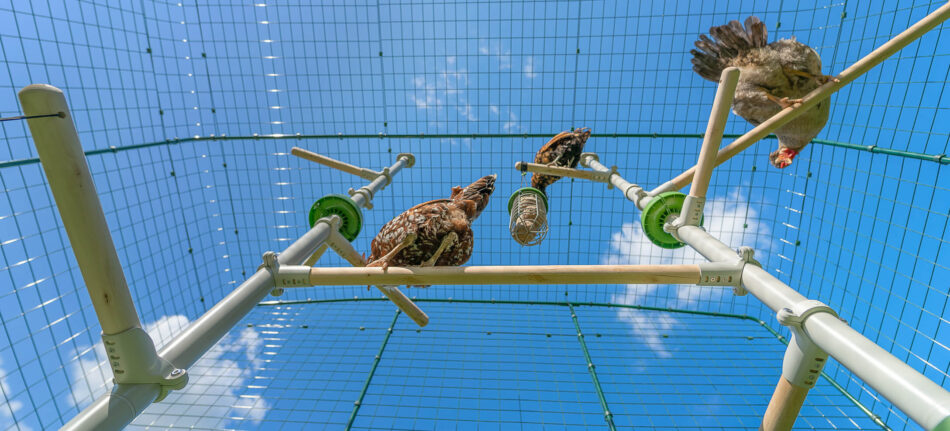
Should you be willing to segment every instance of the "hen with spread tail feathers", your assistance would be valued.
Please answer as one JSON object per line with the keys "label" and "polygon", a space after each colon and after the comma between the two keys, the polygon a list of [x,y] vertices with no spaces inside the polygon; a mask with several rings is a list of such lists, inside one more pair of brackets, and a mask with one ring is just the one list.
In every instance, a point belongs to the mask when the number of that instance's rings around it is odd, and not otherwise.
{"label": "hen with spread tail feathers", "polygon": [[471,224],[487,206],[497,175],[484,176],[466,187],[453,187],[450,198],[434,200],[413,206],[384,225],[371,244],[371,254],[367,261],[367,267],[410,266],[458,266],[463,264],[471,257],[473,249],[473,235]]}
{"label": "hen with spread tail feathers", "polygon": [[[723,68],[734,67],[740,68],[740,76],[733,104],[733,112],[755,125],[760,124],[783,109],[801,102],[803,96],[834,78],[821,73],[821,61],[819,55],[811,48],[791,38],[768,43],[766,26],[754,15],[745,20],[745,28],[737,21],[731,21],[727,25],[711,27],[710,32],[712,39],[702,34],[695,43],[697,49],[691,50],[693,70],[703,78],[718,83]],[[769,155],[772,165],[781,169],[791,164],[793,158],[821,131],[828,119],[831,99],[826,99],[791,122],[775,130],[780,148]]]}
{"label": "hen with spread tail feathers", "polygon": [[[534,163],[567,168],[576,168],[585,144],[591,134],[590,128],[577,128],[573,132],[569,131],[561,132],[545,144],[536,154]],[[544,192],[547,187],[563,177],[534,173],[531,179],[531,186]]]}

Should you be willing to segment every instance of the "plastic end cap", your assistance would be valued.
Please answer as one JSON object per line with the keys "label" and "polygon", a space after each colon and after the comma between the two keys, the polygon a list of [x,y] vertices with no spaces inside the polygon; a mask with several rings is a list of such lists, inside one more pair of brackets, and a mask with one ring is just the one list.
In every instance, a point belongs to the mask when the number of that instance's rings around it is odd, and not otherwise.
{"label": "plastic end cap", "polygon": [[312,206],[309,213],[309,223],[312,228],[318,220],[326,216],[335,215],[339,216],[341,220],[340,229],[340,234],[349,241],[353,241],[358,235],[361,230],[362,224],[362,216],[361,211],[353,201],[348,196],[337,194],[331,194],[318,199]]}
{"label": "plastic end cap", "polygon": [[[645,234],[654,244],[662,248],[673,249],[683,247],[685,244],[681,242],[664,230],[664,226],[671,221],[670,216],[681,213],[686,195],[680,192],[672,191],[659,194],[653,197],[644,208],[641,214],[641,224]],[[703,224],[702,217],[699,225]]]}
{"label": "plastic end cap", "polygon": [[520,194],[525,193],[532,193],[536,194],[541,197],[541,198],[546,210],[549,206],[547,196],[541,190],[531,187],[525,187],[517,190],[513,192],[509,199],[507,207],[509,214],[511,213],[511,210],[516,199]]}

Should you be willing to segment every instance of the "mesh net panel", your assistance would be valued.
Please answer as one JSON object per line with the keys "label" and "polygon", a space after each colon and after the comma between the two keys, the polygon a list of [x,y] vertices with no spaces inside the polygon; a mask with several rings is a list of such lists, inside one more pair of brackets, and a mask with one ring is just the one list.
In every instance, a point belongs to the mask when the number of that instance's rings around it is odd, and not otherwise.
{"label": "mesh net panel", "polygon": [[[794,36],[821,53],[824,73],[838,73],[945,2],[702,2],[548,1],[271,3],[51,1],[0,1],[0,118],[21,114],[16,92],[31,83],[48,83],[64,90],[139,314],[158,346],[167,342],[252,274],[266,250],[281,251],[306,231],[309,206],[319,197],[364,185],[364,180],[290,156],[294,145],[375,171],[393,164],[398,153],[413,153],[418,161],[375,198],[353,247],[366,252],[382,224],[415,203],[448,196],[450,187],[498,172],[493,200],[475,223],[474,265],[691,263],[703,260],[693,251],[660,249],[645,239],[636,207],[599,183],[565,179],[549,187],[548,234],[541,246],[520,247],[508,235],[507,197],[529,181],[513,168],[561,130],[590,126],[594,134],[585,148],[631,181],[652,189],[695,163],[716,86],[693,73],[689,60],[693,41],[710,27],[755,14],[769,27],[769,40]],[[223,429],[308,429],[581,428],[756,428],[779,376],[787,332],[761,302],[722,287],[579,285],[578,286],[441,286],[409,290],[433,322],[423,330],[361,286],[291,289],[251,313],[191,369],[189,387],[148,408],[132,427]],[[829,123],[791,167],[778,171],[767,160],[777,141],[767,138],[714,170],[705,217],[706,230],[733,247],[750,245],[765,269],[809,298],[826,302],[857,330],[943,387],[950,387],[950,323],[948,319],[950,181],[945,173],[950,135],[950,44],[944,23],[834,95]],[[111,373],[100,343],[100,328],[25,122],[0,123],[0,429],[41,429],[59,427],[111,388]],[[920,429],[917,424],[832,359],[795,423],[801,429]],[[731,114],[724,146],[752,126]],[[349,266],[330,251],[319,266]]]}

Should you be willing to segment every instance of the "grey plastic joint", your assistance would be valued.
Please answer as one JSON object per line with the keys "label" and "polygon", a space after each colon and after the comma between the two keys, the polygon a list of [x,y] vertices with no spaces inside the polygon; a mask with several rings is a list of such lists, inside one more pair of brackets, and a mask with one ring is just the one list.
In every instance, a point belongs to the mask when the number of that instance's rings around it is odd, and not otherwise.
{"label": "grey plastic joint", "polygon": [[412,168],[415,164],[416,160],[413,154],[409,153],[399,153],[397,156],[397,160],[404,158],[406,158],[406,167],[408,168]]}
{"label": "grey plastic joint", "polygon": [[188,383],[188,375],[186,370],[176,367],[172,363],[158,355],[152,340],[145,330],[139,327],[134,327],[117,334],[110,335],[102,334],[103,343],[111,366],[116,384],[160,384],[160,392],[155,402],[163,400],[171,390],[180,390]]}
{"label": "grey plastic joint", "polygon": [[837,318],[837,313],[825,304],[816,300],[806,300],[780,310],[777,314],[778,321],[783,325],[789,327],[792,333],[792,338],[784,355],[782,376],[795,386],[810,388],[814,386],[828,357],[827,353],[814,344],[802,328],[803,323],[810,315],[821,312],[830,313]]}

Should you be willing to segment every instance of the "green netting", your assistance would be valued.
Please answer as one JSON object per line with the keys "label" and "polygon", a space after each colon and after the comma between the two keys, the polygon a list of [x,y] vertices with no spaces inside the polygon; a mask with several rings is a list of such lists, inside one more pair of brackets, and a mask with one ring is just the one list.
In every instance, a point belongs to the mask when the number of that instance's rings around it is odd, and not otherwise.
{"label": "green netting", "polygon": [[[692,73],[688,52],[695,37],[714,25],[756,14],[768,24],[771,39],[795,36],[818,50],[827,73],[840,71],[945,2],[799,2],[451,1],[306,3],[16,0],[0,3],[0,118],[22,115],[15,92],[30,83],[50,83],[65,91],[140,316],[158,344],[164,344],[254,272],[265,250],[280,251],[308,229],[307,212],[316,198],[363,185],[363,180],[289,156],[294,144],[371,170],[390,166],[399,152],[412,152],[418,161],[376,197],[353,247],[365,252],[379,226],[413,204],[447,196],[451,186],[498,172],[496,196],[476,223],[475,265],[682,263],[702,260],[689,249],[657,249],[643,236],[636,207],[599,183],[564,180],[550,187],[549,232],[542,246],[521,248],[508,237],[504,198],[524,182],[512,165],[531,156],[550,136],[572,127],[593,128],[587,147],[631,181],[652,189],[695,163],[715,86]],[[605,405],[618,429],[755,429],[778,377],[784,345],[764,324],[788,338],[767,307],[722,287],[598,285],[577,286],[440,286],[410,290],[433,320],[419,333],[411,321],[362,287],[290,289],[279,299],[292,304],[260,306],[190,370],[191,385],[145,411],[133,428],[408,429],[606,428]],[[950,325],[948,321],[950,184],[945,173],[950,135],[950,53],[945,23],[833,96],[830,123],[789,169],[775,170],[767,162],[776,140],[767,139],[719,167],[713,175],[704,226],[730,246],[752,245],[765,269],[806,296],[829,304],[854,328],[945,388],[950,386]],[[108,389],[110,377],[97,320],[24,121],[0,123],[0,429],[58,428]],[[805,429],[920,429],[907,416],[833,360],[795,423]],[[724,144],[750,129],[749,123],[732,115]],[[330,251],[319,265],[347,266]]]}

